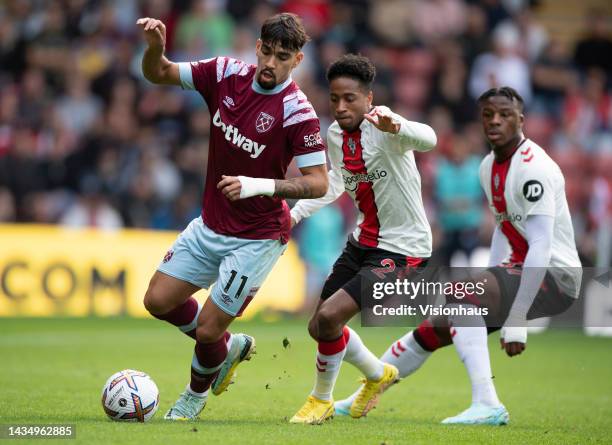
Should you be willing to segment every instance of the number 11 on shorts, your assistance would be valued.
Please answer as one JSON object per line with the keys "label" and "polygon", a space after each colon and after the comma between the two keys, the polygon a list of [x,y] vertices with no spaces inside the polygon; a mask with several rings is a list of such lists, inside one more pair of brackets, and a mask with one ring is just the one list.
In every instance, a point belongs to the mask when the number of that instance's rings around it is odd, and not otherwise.
{"label": "number 11 on shorts", "polygon": [[[239,287],[235,295],[235,298],[239,298],[242,292],[243,291],[248,279],[248,277],[244,275],[241,275],[241,279],[240,277],[241,282]],[[223,292],[227,294],[233,283],[237,275],[237,271],[235,270],[231,270],[231,276],[224,289]]]}

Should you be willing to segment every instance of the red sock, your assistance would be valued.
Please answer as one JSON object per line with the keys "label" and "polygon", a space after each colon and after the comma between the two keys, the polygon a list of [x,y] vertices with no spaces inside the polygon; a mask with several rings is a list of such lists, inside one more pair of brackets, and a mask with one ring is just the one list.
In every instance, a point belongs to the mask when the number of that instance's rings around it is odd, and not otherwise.
{"label": "red sock", "polygon": [[420,324],[414,332],[413,330],[413,335],[415,340],[424,350],[429,351],[434,351],[440,347],[440,342],[430,321],[428,320],[423,320]]}
{"label": "red sock", "polygon": [[194,339],[196,338],[195,334],[197,319],[200,307],[196,299],[192,296],[190,297],[182,304],[165,314],[159,315],[152,314],[157,318],[168,322],[177,327],[188,336]]}
{"label": "red sock", "polygon": [[226,334],[222,338],[215,342],[211,343],[204,343],[196,342],[194,358],[192,362],[190,387],[195,392],[202,393],[208,390],[217,375],[222,364],[227,356]]}

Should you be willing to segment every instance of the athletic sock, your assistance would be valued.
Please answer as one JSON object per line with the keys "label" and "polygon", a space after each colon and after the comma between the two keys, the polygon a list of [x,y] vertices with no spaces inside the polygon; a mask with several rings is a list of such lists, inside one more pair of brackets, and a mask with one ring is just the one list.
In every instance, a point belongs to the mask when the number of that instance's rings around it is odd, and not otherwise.
{"label": "athletic sock", "polygon": [[416,341],[414,333],[416,331],[411,331],[393,343],[386,351],[381,358],[383,362],[391,364],[397,367],[399,371],[399,377],[403,378],[413,373],[422,366],[423,363],[431,356],[432,352],[425,349]]}
{"label": "athletic sock", "polygon": [[344,356],[344,361],[352,364],[360,370],[368,380],[378,380],[383,376],[384,370],[384,363],[379,359],[366,347],[358,334],[348,326],[343,327],[343,334],[346,339],[346,352]]}
{"label": "athletic sock", "polygon": [[190,388],[192,393],[203,395],[209,388],[216,377],[227,355],[227,351],[226,336],[224,336],[216,342],[210,343],[206,343],[196,342],[191,368],[191,377]]}
{"label": "athletic sock", "polygon": [[224,338],[226,342],[226,346],[228,353],[230,349],[232,344],[233,335],[228,331],[226,331],[224,335]]}
{"label": "athletic sock", "polygon": [[318,341],[318,349],[316,357],[316,373],[315,384],[311,394],[318,399],[323,400],[331,400],[334,386],[344,357],[346,352],[346,343],[347,339],[344,332],[338,339],[329,342],[323,341]]}
{"label": "athletic sock", "polygon": [[165,314],[159,315],[152,314],[157,318],[166,321],[179,328],[185,334],[194,339],[196,338],[196,329],[198,317],[202,308],[202,306],[193,296],[188,298],[185,302]]}
{"label": "athletic sock", "polygon": [[[484,319],[481,315],[449,315],[449,322],[451,326],[450,332],[459,356],[467,371],[472,385],[472,404],[478,403],[493,407],[501,405],[493,383],[487,340],[487,330]],[[463,304],[463,308],[470,307],[476,308],[476,306]],[[458,304],[451,304],[446,307],[458,307]]]}

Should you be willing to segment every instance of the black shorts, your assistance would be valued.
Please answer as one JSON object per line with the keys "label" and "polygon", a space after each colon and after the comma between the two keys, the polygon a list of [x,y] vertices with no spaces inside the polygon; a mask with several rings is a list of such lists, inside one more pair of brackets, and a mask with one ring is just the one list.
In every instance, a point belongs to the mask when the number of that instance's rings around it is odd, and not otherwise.
{"label": "black shorts", "polygon": [[[403,278],[407,277],[412,271],[416,271],[427,264],[427,259],[414,258],[377,248],[370,248],[359,245],[351,235],[341,255],[335,263],[332,270],[323,287],[320,299],[325,300],[329,298],[340,289],[345,290],[361,308],[361,299],[363,290],[367,292],[374,282],[390,278],[392,274],[399,275]],[[369,289],[362,289],[365,285]]]}
{"label": "black shorts", "polygon": [[[500,266],[487,269],[495,276],[501,292],[500,307],[499,313],[484,316],[489,332],[496,331],[502,327],[509,314],[519,288],[521,279],[522,269],[516,266]],[[561,291],[552,275],[547,271],[544,279],[527,315],[528,320],[557,315],[566,311],[577,300]]]}

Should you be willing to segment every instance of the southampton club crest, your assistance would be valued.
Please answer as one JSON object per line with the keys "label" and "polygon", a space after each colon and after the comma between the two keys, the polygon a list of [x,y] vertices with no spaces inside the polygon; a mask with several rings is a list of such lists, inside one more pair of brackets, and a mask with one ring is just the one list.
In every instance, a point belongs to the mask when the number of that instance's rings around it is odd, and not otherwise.
{"label": "southampton club crest", "polygon": [[256,129],[259,133],[263,133],[269,130],[273,124],[275,119],[274,118],[274,117],[264,112],[260,112],[255,124],[256,128]]}
{"label": "southampton club crest", "polygon": [[350,150],[352,155],[354,155],[356,150],[356,145],[355,141],[351,138],[349,138],[347,144]]}

